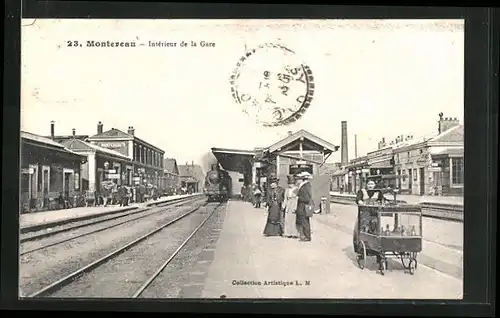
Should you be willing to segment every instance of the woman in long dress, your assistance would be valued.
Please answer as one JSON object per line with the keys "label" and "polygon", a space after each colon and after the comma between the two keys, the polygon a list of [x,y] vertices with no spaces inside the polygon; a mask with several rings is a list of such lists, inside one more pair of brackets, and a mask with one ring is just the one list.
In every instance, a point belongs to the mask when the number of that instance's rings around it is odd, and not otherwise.
{"label": "woman in long dress", "polygon": [[282,220],[283,216],[282,214],[284,197],[284,189],[277,185],[278,180],[275,178],[270,181],[271,183],[271,189],[267,192],[266,201],[268,209],[268,216],[266,224],[263,233],[266,236],[283,236]]}
{"label": "woman in long dress", "polygon": [[285,236],[289,238],[298,238],[299,236],[296,225],[295,213],[297,208],[297,188],[295,184],[295,181],[293,177],[288,177],[288,188],[285,193],[284,208],[285,206],[284,213],[284,228]]}

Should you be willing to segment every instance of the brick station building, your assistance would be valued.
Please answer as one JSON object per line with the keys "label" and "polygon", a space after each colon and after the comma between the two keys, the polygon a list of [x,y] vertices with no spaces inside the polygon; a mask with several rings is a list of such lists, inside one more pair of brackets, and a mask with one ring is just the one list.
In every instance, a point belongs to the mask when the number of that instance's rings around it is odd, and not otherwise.
{"label": "brick station building", "polygon": [[71,150],[49,138],[26,132],[21,132],[21,185],[20,198],[21,212],[40,211],[60,208],[57,198],[62,194],[65,199],[72,202],[76,193],[80,191],[81,167],[86,161],[86,157]]}
{"label": "brick station building", "polygon": [[127,133],[115,128],[103,132],[103,125],[100,121],[97,126],[97,134],[93,135],[88,138],[89,142],[102,148],[110,149],[127,157],[131,160],[131,164],[124,169],[118,164],[109,167],[117,171],[115,172],[120,175],[124,174],[126,184],[135,184],[139,183],[146,184],[151,184],[160,188],[164,178],[164,151],[157,147],[139,138],[135,134],[135,130],[132,126],[128,127]]}

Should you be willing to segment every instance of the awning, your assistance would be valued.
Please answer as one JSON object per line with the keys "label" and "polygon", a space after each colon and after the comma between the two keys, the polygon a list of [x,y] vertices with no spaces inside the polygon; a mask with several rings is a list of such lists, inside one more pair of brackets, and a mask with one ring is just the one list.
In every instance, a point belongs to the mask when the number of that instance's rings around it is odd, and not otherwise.
{"label": "awning", "polygon": [[385,168],[392,168],[393,166],[391,163],[391,158],[386,157],[386,158],[374,160],[370,160],[368,163],[371,169],[372,168],[382,169]]}
{"label": "awning", "polygon": [[334,177],[338,176],[342,176],[346,174],[347,172],[348,174],[348,170],[346,169],[343,169],[339,170],[333,173],[332,176]]}
{"label": "awning", "polygon": [[464,157],[464,149],[462,148],[447,148],[434,153],[432,153],[433,158],[434,157]]}
{"label": "awning", "polygon": [[182,178],[181,181],[188,183],[197,183],[198,181],[192,177],[188,177],[186,178]]}
{"label": "awning", "polygon": [[394,174],[387,174],[383,175],[371,175],[366,177],[369,179],[378,179],[376,178],[385,179],[393,179],[393,180],[397,179],[401,179],[402,177],[400,175]]}
{"label": "awning", "polygon": [[228,171],[233,171],[242,173],[246,173],[251,171],[253,162],[254,161],[255,151],[247,150],[232,149],[220,148],[211,148],[212,152],[215,157],[222,167],[224,169]]}

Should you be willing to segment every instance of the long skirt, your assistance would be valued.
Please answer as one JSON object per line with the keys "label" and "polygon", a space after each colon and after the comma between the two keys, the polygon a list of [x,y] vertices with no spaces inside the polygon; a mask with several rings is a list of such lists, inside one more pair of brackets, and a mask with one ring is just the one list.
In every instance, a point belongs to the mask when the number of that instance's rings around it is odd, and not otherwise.
{"label": "long skirt", "polygon": [[266,224],[264,229],[263,234],[267,236],[280,236],[283,234],[282,221],[282,213],[280,208],[281,207],[277,204],[273,202],[268,209],[268,216]]}
{"label": "long skirt", "polygon": [[299,235],[297,228],[296,221],[296,216],[295,214],[290,212],[286,212],[284,218],[284,231],[286,236],[293,237],[298,237]]}

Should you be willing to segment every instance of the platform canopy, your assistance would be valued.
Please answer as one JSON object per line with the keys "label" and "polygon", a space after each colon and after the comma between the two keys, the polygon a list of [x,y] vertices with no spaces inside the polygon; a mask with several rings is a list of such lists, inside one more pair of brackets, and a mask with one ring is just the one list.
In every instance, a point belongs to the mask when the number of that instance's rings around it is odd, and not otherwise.
{"label": "platform canopy", "polygon": [[254,158],[255,152],[251,150],[243,150],[220,148],[211,148],[212,152],[224,170],[238,172],[243,173],[247,173],[251,171]]}

